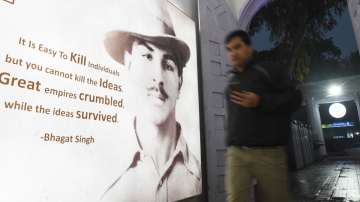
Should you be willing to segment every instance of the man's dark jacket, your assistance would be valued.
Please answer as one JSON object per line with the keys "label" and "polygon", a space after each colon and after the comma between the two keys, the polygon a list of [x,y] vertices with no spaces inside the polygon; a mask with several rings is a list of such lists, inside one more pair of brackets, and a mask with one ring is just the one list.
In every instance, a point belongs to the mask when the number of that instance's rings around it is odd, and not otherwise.
{"label": "man's dark jacket", "polygon": [[[265,68],[255,64],[249,64],[247,68],[242,72],[231,71],[232,76],[226,91],[227,98],[228,118],[228,123],[227,146],[234,146],[260,147],[267,146],[282,146],[287,144],[290,133],[290,123],[291,115],[301,104],[302,96],[300,91],[296,89],[295,82],[291,82],[287,75],[279,68],[278,70]],[[260,105],[255,108],[246,108],[234,103],[230,99],[230,94],[233,85],[237,85],[241,90],[250,91],[260,96]]]}

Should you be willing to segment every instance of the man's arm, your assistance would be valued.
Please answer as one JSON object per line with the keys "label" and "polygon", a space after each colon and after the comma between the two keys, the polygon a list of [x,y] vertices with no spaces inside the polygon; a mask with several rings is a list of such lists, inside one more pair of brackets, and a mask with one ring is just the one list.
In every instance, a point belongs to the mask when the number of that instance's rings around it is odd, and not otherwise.
{"label": "man's arm", "polygon": [[285,113],[291,113],[296,111],[300,107],[302,100],[302,95],[300,90],[290,89],[280,93],[265,93],[258,95],[252,92],[245,91],[239,92],[233,90],[230,96],[231,101],[243,107],[248,108],[252,108],[260,110],[264,112]]}
{"label": "man's arm", "polygon": [[302,100],[302,95],[301,91],[297,89],[294,81],[292,81],[284,74],[277,74],[276,79],[269,79],[269,83],[272,87],[272,91],[256,94],[252,92],[244,91],[240,92],[236,91],[232,91],[230,97],[231,101],[243,107],[250,108],[255,108],[264,112],[285,113],[291,113],[296,111],[300,107]]}

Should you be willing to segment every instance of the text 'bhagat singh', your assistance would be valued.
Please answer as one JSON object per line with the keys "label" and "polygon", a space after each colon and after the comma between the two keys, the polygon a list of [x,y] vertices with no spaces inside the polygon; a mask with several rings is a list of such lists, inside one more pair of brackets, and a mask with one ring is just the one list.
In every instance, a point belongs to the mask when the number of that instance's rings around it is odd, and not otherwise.
{"label": "text 'bhagat singh'", "polygon": [[47,142],[57,142],[61,144],[69,143],[73,143],[84,144],[89,145],[95,143],[95,141],[94,137],[90,136],[91,137],[84,137],[79,135],[75,136],[62,136],[54,135],[51,133],[46,133],[40,138]]}

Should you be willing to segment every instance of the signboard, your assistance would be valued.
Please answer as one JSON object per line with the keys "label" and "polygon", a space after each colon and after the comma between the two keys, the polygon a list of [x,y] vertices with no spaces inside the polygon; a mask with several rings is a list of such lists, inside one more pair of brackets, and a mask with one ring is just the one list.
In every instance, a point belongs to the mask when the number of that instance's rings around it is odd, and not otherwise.
{"label": "signboard", "polygon": [[124,201],[175,201],[201,194],[202,187],[197,59],[195,22],[166,0],[109,0],[105,1],[89,0],[64,1],[54,0],[26,0],[4,1],[0,3],[0,37],[0,147],[0,201],[13,202],[80,202],[103,201],[113,202]]}
{"label": "signboard", "polygon": [[350,127],[354,127],[355,125],[355,123],[353,122],[336,122],[338,123],[326,124],[322,124],[322,127],[323,129],[328,128],[339,128]]}

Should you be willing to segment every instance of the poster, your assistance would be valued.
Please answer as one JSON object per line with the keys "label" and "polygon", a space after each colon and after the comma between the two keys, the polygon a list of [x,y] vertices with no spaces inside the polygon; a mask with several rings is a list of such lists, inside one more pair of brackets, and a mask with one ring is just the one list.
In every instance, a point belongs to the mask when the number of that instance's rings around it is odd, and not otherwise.
{"label": "poster", "polygon": [[0,201],[9,202],[82,202],[101,201],[114,202],[175,201],[201,194],[202,188],[197,56],[195,22],[172,4],[164,0],[80,0],[70,1],[48,0],[0,0],[0,162]]}

